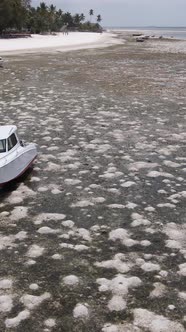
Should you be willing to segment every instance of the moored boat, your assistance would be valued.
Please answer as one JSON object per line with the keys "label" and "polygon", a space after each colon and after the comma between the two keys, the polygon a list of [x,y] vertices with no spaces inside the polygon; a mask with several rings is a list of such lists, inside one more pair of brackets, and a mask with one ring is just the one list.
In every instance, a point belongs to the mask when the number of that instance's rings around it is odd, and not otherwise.
{"label": "moored boat", "polygon": [[0,187],[7,183],[17,178],[25,172],[33,163],[37,156],[37,148],[36,144],[32,143],[24,144],[19,139],[17,132],[17,127],[13,125],[8,125],[4,126],[0,126]]}

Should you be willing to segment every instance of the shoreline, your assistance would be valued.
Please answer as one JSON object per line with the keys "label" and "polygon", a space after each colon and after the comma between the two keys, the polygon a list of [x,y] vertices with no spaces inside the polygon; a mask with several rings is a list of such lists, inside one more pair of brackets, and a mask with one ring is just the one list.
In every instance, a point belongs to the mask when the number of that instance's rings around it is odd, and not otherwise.
{"label": "shoreline", "polygon": [[[24,38],[10,40],[8,39],[0,39],[0,56],[4,56],[19,55],[41,53],[39,54],[50,53],[60,53],[79,50],[88,49],[104,48],[116,45],[125,45],[129,42],[135,42],[135,36],[133,36],[133,32],[141,33],[145,31],[139,30],[121,30],[123,29],[111,30],[111,29],[107,31],[102,33],[74,32],[69,33],[67,36],[60,33],[56,36],[50,35],[32,35],[32,38]],[[143,43],[143,46],[138,44],[138,47],[147,47],[149,52],[156,52],[165,53],[186,54],[186,40],[165,37],[159,38],[157,34],[156,36],[150,38]]]}
{"label": "shoreline", "polygon": [[107,31],[112,30],[112,31],[127,32],[127,33],[131,32],[135,32],[142,33],[146,35],[155,35],[157,38],[161,36],[164,38],[168,38],[178,40],[186,40],[186,30],[182,29],[177,30],[158,28],[153,28],[155,29],[148,27],[150,28],[140,27],[133,27],[131,28],[108,28]]}

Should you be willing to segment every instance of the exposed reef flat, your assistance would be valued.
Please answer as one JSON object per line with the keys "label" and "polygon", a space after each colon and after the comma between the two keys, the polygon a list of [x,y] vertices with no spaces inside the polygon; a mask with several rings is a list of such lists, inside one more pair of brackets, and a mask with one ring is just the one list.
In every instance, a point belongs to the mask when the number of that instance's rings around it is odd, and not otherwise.
{"label": "exposed reef flat", "polygon": [[186,58],[184,54],[167,53],[151,48],[148,42],[139,45],[132,38],[119,35],[126,40],[125,44],[102,49],[91,49],[64,53],[59,51],[43,54],[14,55],[7,57],[4,68],[0,70],[0,124],[16,124],[23,139],[38,143],[40,153],[33,170],[17,182],[0,191],[0,331],[39,332],[43,331],[62,332],[148,332],[184,332],[186,323],[185,308],[186,247],[185,208],[186,193],[185,188],[186,160],[185,146],[186,140],[186,87],[185,83],[186,67]]}

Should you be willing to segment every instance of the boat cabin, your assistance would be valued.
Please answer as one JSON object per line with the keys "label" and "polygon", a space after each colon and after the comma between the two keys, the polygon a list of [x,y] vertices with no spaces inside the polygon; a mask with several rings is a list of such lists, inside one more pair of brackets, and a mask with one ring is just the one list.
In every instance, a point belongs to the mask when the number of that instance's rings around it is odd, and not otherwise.
{"label": "boat cabin", "polygon": [[0,154],[9,152],[10,151],[19,144],[20,144],[19,141],[16,131],[17,131],[17,127],[13,125],[8,125],[10,126],[0,126]]}

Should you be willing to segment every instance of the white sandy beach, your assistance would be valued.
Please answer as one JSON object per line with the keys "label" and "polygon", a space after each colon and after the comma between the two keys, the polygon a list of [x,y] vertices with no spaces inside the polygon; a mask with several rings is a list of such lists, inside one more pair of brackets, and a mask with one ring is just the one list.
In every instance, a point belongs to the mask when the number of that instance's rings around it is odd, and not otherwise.
{"label": "white sandy beach", "polygon": [[71,32],[67,35],[63,35],[63,33],[59,33],[56,35],[32,35],[32,37],[25,38],[11,39],[0,39],[0,55],[5,54],[11,54],[37,52],[45,52],[49,50],[53,50],[66,51],[90,48],[100,47],[104,47],[118,43],[122,43],[118,39],[114,38],[114,34],[105,32],[101,34],[100,33],[78,32]]}

